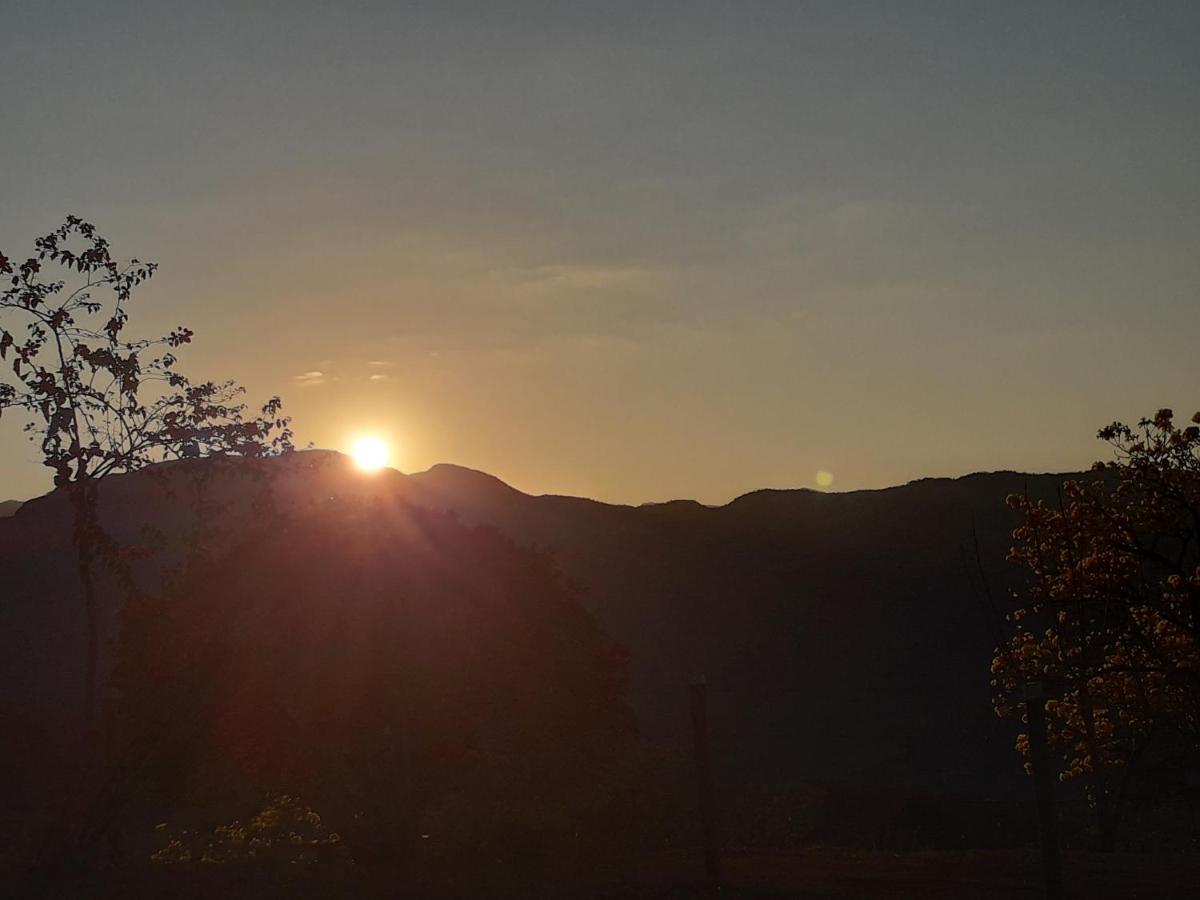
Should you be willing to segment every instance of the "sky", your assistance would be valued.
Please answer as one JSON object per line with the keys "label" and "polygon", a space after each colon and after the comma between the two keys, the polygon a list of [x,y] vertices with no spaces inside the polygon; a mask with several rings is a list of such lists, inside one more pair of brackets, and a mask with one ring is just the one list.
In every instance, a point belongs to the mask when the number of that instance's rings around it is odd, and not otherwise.
{"label": "sky", "polygon": [[[1095,430],[1169,405],[1189,416],[1200,404],[1200,3],[1177,3],[332,3],[0,2],[0,252],[20,259],[70,212],[97,223],[118,255],[158,261],[160,272],[133,300],[130,334],[150,335],[184,323],[197,333],[180,366],[194,377],[237,378],[256,400],[280,393],[304,443],[344,450],[361,434],[384,436],[404,472],[447,461],[489,471],[521,489],[636,503],[685,496],[716,504],[759,487],[865,488],[982,470],[1069,471],[1105,455]],[[51,480],[13,418],[0,420],[0,499],[45,492]]]}

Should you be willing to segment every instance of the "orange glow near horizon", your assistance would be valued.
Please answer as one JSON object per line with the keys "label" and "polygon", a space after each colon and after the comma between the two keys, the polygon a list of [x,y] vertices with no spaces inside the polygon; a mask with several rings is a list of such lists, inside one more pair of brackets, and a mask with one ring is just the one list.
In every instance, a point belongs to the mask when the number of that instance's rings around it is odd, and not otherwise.
{"label": "orange glow near horizon", "polygon": [[357,466],[364,471],[376,471],[386,466],[389,460],[389,448],[386,442],[377,437],[365,436],[354,441],[351,454]]}

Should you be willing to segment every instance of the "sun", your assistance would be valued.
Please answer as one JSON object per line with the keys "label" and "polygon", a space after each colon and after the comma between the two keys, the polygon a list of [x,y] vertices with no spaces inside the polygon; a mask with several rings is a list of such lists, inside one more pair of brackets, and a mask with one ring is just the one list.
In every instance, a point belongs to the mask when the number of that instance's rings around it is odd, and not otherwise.
{"label": "sun", "polygon": [[351,453],[352,457],[359,468],[365,471],[375,471],[387,465],[389,457],[389,447],[382,439],[375,437],[362,437],[355,441]]}

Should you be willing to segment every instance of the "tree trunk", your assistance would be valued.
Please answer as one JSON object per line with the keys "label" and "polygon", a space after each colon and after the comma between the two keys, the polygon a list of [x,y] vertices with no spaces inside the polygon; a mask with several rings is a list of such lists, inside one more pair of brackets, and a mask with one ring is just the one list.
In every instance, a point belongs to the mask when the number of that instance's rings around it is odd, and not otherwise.
{"label": "tree trunk", "polygon": [[1093,701],[1090,693],[1085,685],[1080,688],[1080,707],[1085,726],[1085,733],[1092,762],[1091,789],[1094,795],[1097,824],[1100,838],[1100,851],[1107,853],[1115,852],[1117,844],[1116,819],[1109,787],[1096,737],[1094,716]]}
{"label": "tree trunk", "polygon": [[78,571],[84,595],[86,658],[83,711],[83,720],[85,727],[89,728],[94,723],[97,688],[98,629],[96,618],[95,588],[92,573],[93,550],[85,539],[77,541]]}
{"label": "tree trunk", "polygon": [[95,487],[88,480],[72,483],[71,494],[74,516],[74,538],[77,554],[77,568],[83,593],[86,649],[83,719],[84,727],[89,729],[94,723],[97,692],[98,660],[98,630],[96,594],[93,567],[99,528],[97,518]]}
{"label": "tree trunk", "polygon": [[1058,828],[1058,815],[1054,794],[1054,780],[1050,769],[1046,723],[1045,700],[1043,696],[1032,696],[1025,701],[1029,730],[1029,737],[1038,815],[1038,830],[1041,849],[1045,895],[1048,900],[1061,900],[1063,893],[1061,858]]}

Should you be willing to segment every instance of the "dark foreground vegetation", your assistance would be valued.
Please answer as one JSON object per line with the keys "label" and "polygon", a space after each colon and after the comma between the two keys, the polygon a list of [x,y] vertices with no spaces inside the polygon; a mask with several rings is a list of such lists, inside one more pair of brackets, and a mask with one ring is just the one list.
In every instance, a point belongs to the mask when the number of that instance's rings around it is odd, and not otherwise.
{"label": "dark foreground vegetation", "polygon": [[[354,472],[338,454],[296,452],[277,398],[251,413],[232,382],[193,382],[178,373],[174,351],[192,338],[182,327],[155,341],[127,338],[127,302],[154,266],[117,264],[92,226],[72,218],[21,264],[1,256],[0,349],[14,380],[0,384],[0,408],[25,412],[57,489],[0,520],[3,752],[0,762],[0,873],[17,896],[700,896],[721,876],[732,896],[1036,896],[1060,846],[1068,896],[1184,896],[1194,877],[1200,821],[1200,424],[1177,425],[1168,409],[1137,425],[1104,428],[1115,459],[1077,478],[1000,473],[843,495],[763,490],[717,509],[683,502],[636,508],[521,494],[485,474],[443,466],[415,476]],[[42,275],[52,264],[85,276],[76,290]]]}
{"label": "dark foreground vegetation", "polygon": [[[997,476],[845,498],[808,495],[762,497],[749,533],[736,507],[640,509],[525,496],[475,473],[441,468],[423,476],[366,478],[330,454],[298,453],[253,471],[190,460],[107,482],[101,496],[105,527],[123,551],[98,578],[105,686],[97,722],[85,729],[80,717],[76,572],[54,561],[70,551],[70,506],[59,493],[29,504],[0,525],[9,590],[4,614],[19,662],[9,659],[11,720],[23,739],[5,746],[6,877],[22,894],[388,896],[701,896],[706,889],[690,738],[671,717],[686,708],[686,677],[658,680],[646,674],[665,657],[696,653],[668,642],[677,631],[697,627],[688,615],[712,618],[697,636],[708,655],[714,769],[725,879],[737,896],[1039,896],[1034,793],[1013,749],[1020,721],[1005,730],[987,705],[987,630],[960,671],[970,689],[854,681],[789,681],[795,723],[808,753],[782,757],[789,734],[769,733],[788,713],[770,706],[782,639],[745,650],[746,633],[767,634],[756,609],[727,618],[719,594],[710,607],[641,607],[639,628],[620,627],[630,593],[645,596],[646,567],[635,568],[638,546],[669,556],[645,536],[652,531],[676,547],[681,565],[710,576],[737,560],[770,560],[778,533],[808,519],[801,504],[821,503],[826,562],[843,569],[835,539],[839,515],[889,529],[914,507],[963,515],[962,492],[995,493]],[[1056,790],[1067,896],[1185,896],[1178,879],[1193,871],[1197,821],[1183,704],[1158,712],[1156,733],[1141,735],[1130,721],[1105,750],[1112,764],[1103,780],[1072,771]],[[847,631],[833,618],[816,637],[789,638],[799,671],[832,678],[887,646],[870,628]],[[924,714],[913,697],[979,704],[998,736],[964,734],[948,717]],[[970,543],[957,599],[966,608],[988,611],[969,587],[984,580],[997,592],[1005,567],[976,560]],[[899,661],[945,632],[912,612],[922,627],[892,632]],[[1097,813],[1096,789],[1106,789],[1118,815],[1114,852]],[[1055,764],[1066,774],[1082,742],[1055,736]],[[527,550],[503,533],[560,537],[545,550]],[[980,516],[982,560],[1002,514]],[[962,747],[1000,745],[967,769]],[[770,583],[753,565],[740,570],[770,597]],[[936,567],[901,568],[896,578],[920,579]],[[705,563],[713,533],[734,535]],[[1117,740],[1147,748],[1126,763]],[[853,598],[864,572],[840,579]],[[862,721],[863,709],[906,702]],[[822,642],[839,641],[840,656],[822,655]],[[941,665],[956,666],[957,650],[946,646]]]}

